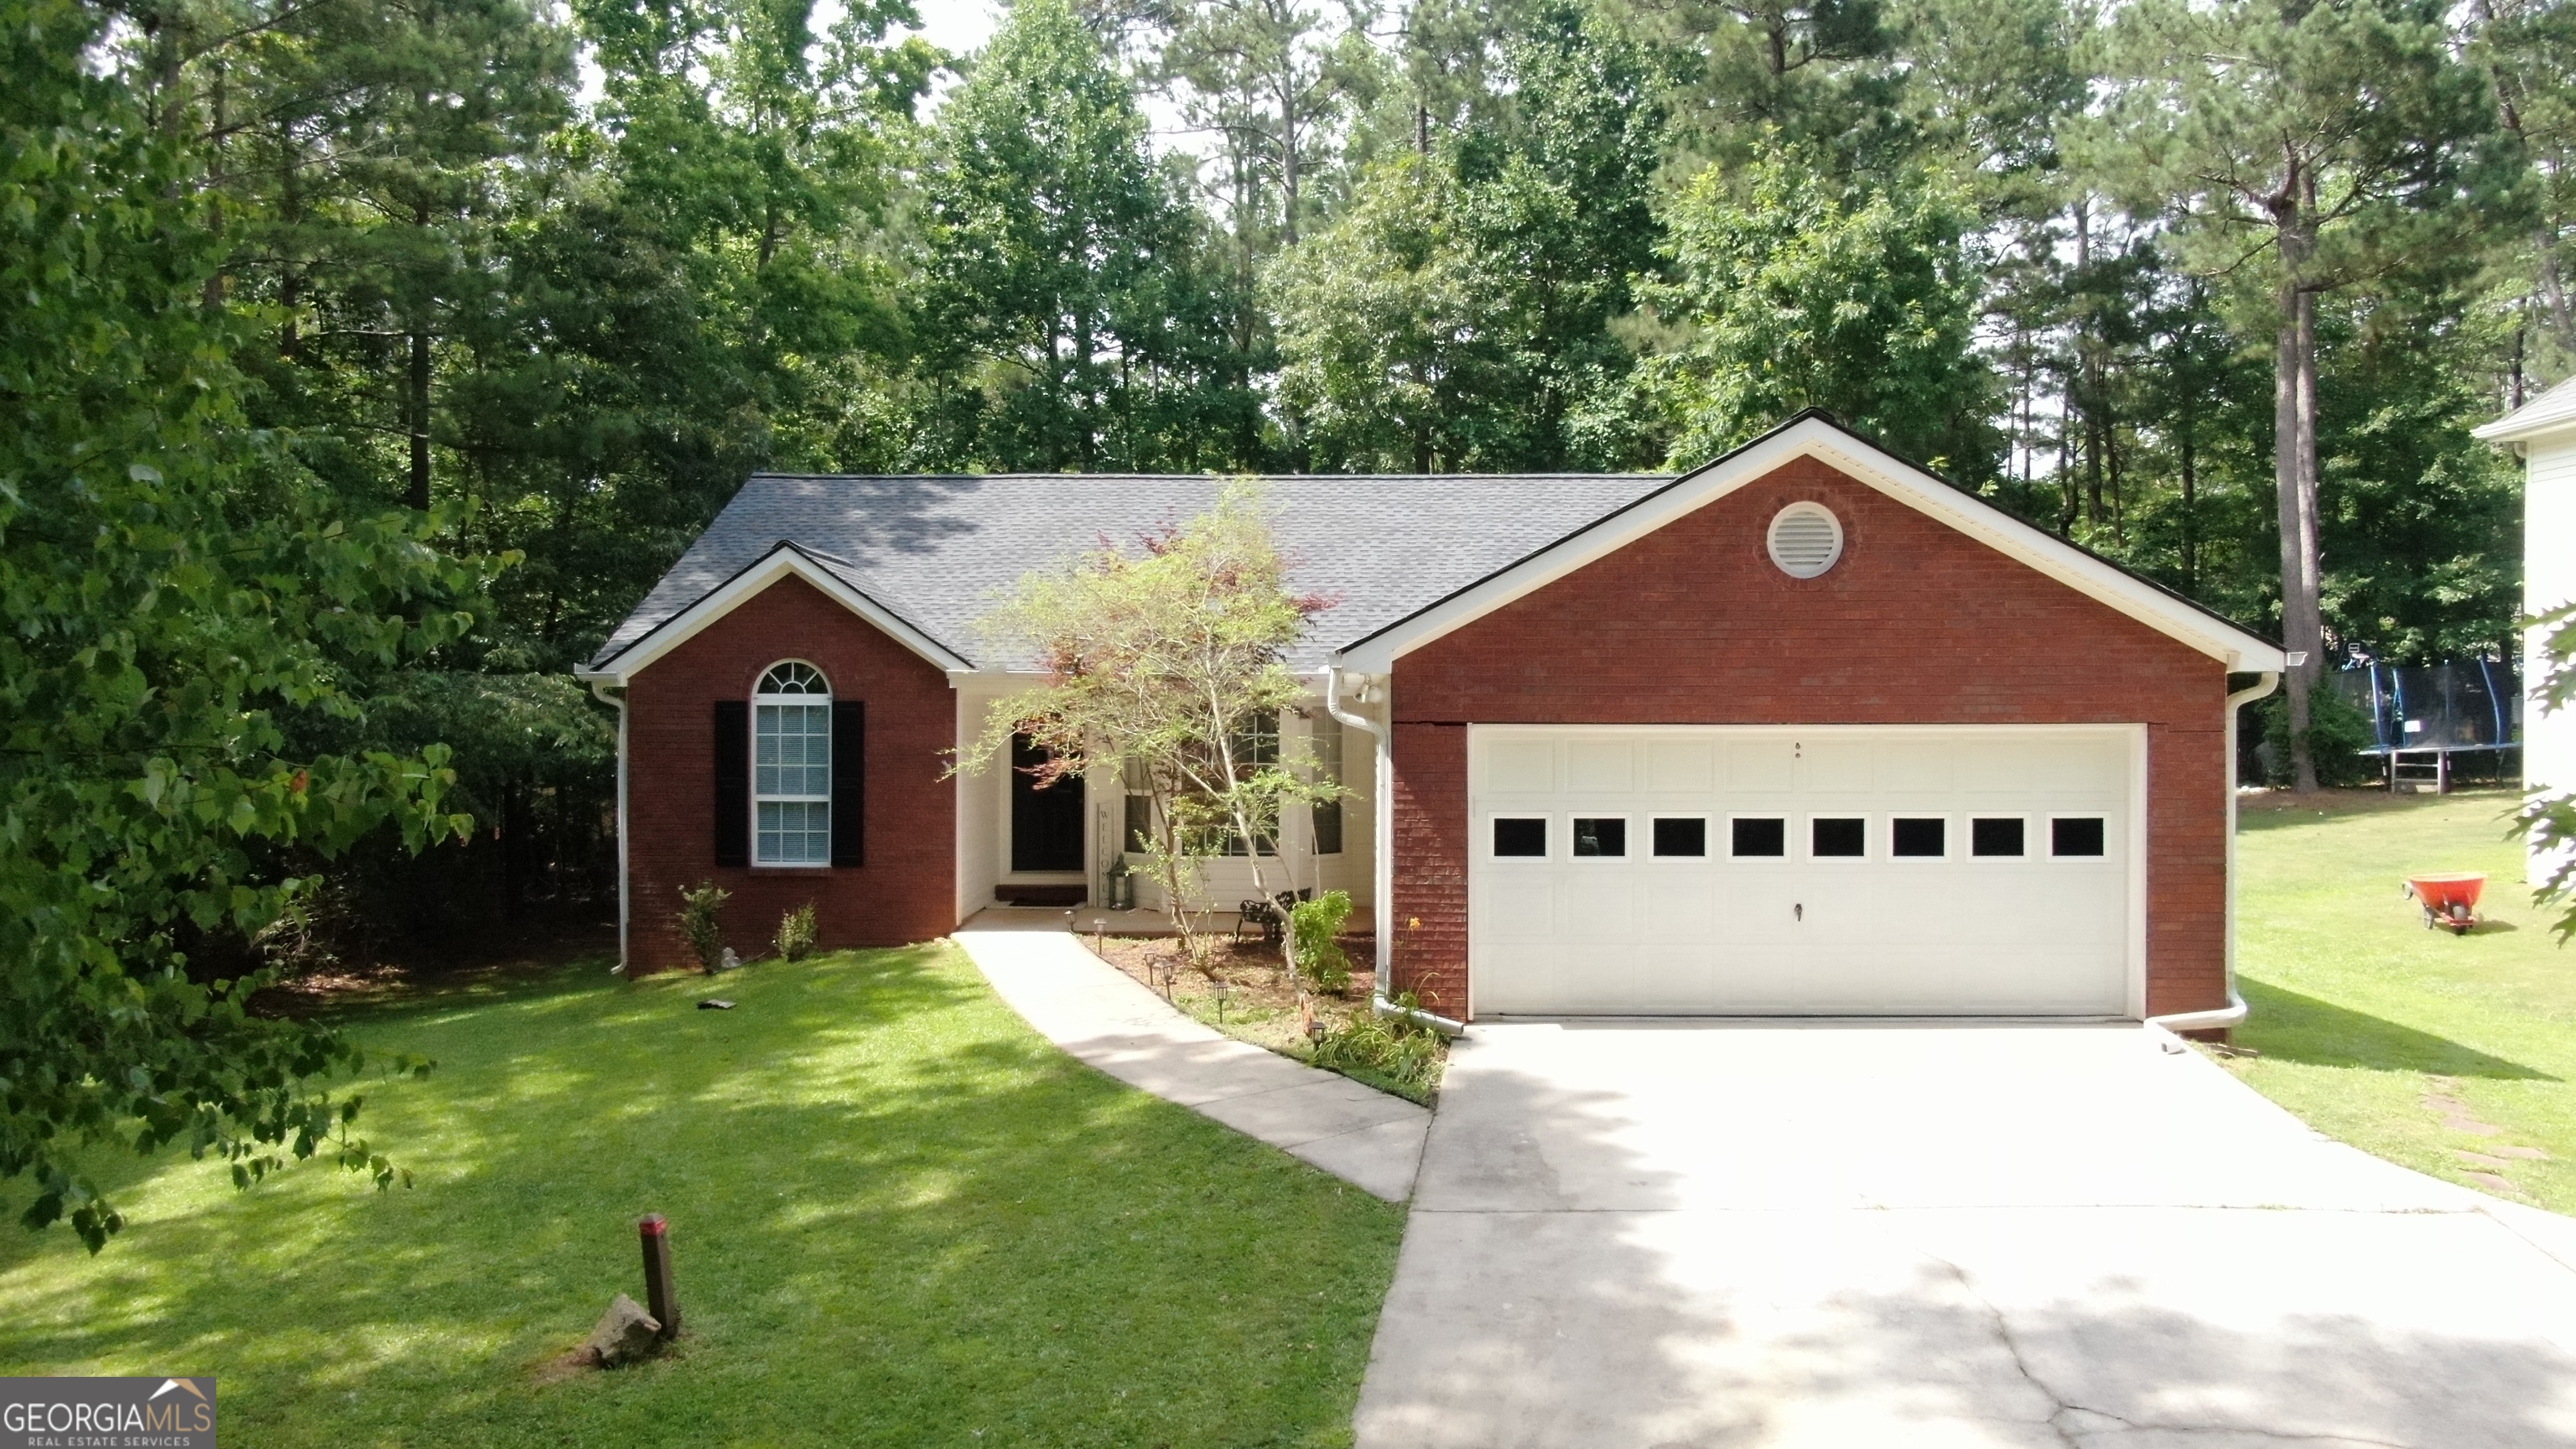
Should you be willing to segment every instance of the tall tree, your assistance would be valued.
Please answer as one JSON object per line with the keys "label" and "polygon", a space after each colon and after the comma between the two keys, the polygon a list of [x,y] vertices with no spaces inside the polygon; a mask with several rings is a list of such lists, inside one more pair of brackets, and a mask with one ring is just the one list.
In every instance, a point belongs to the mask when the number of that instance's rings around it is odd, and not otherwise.
{"label": "tall tree", "polygon": [[1332,228],[1273,266],[1269,295],[1278,313],[1283,357],[1279,411],[1294,429],[1311,426],[1310,456],[1319,466],[1520,469],[1623,465],[1642,460],[1620,396],[1633,356],[1616,327],[1633,310],[1636,281],[1656,269],[1659,228],[1651,203],[1663,115],[1659,79],[1642,50],[1571,4],[1541,5],[1496,42],[1495,96],[1477,127],[1444,131],[1426,150],[1381,157]]}
{"label": "tall tree", "polygon": [[2576,305],[2572,305],[2564,251],[2570,227],[2576,227],[2576,9],[2562,0],[2478,0],[2470,7],[2469,54],[2489,72],[2497,92],[2499,120],[2521,145],[2533,169],[2535,219],[2528,256],[2511,258],[2537,321],[2537,346],[2524,345],[2512,357],[2504,403],[2519,407],[2530,390],[2525,377],[2536,366],[2552,380],[2576,371]]}
{"label": "tall tree", "polygon": [[2274,327],[2275,441],[2284,644],[2305,660],[2289,671],[2287,695],[2296,789],[2315,790],[2318,776],[2308,744],[2309,701],[2325,659],[2318,483],[2317,301],[2321,293],[2475,247],[2490,228],[2516,219],[2521,162],[2498,123],[2487,77],[2462,59],[2431,0],[2335,0],[2314,4],[2236,0],[2210,5],[2144,0],[2120,13],[2112,47],[2120,90],[2109,119],[2138,211],[2169,207],[2187,265],[2208,275],[2236,275],[2260,258]]}
{"label": "tall tree", "polygon": [[1672,420],[1671,466],[1696,466],[1805,407],[1822,407],[1906,455],[1974,482],[1992,472],[1996,442],[1988,421],[1993,398],[1992,376],[1973,351],[1979,269],[1966,239],[1973,215],[1937,178],[1917,175],[1883,188],[1840,184],[1787,152],[1754,163],[1737,188],[1716,168],[1702,172],[1669,212],[1675,281],[1649,290],[1650,303],[1683,332],[1679,342],[1649,361],[1646,379]]}
{"label": "tall tree", "polygon": [[1219,137],[1234,231],[1244,238],[1267,233],[1283,246],[1297,245],[1311,209],[1311,175],[1334,159],[1331,143],[1358,71],[1367,66],[1366,41],[1356,26],[1331,27],[1321,7],[1302,0],[1201,0],[1184,8],[1160,59],[1161,73],[1184,84],[1189,118]]}
{"label": "tall tree", "polygon": [[344,685],[350,666],[413,660],[466,628],[476,575],[436,549],[437,520],[406,512],[357,513],[245,424],[231,351],[244,340],[226,312],[205,304],[221,258],[204,218],[200,153],[148,103],[170,98],[169,73],[98,65],[109,17],[66,0],[1,2],[0,175],[0,385],[12,422],[0,435],[0,590],[11,623],[0,645],[0,1099],[0,1180],[33,1179],[24,1222],[38,1228],[65,1217],[94,1252],[122,1222],[80,1167],[83,1152],[181,1144],[228,1159],[238,1183],[320,1150],[391,1182],[396,1169],[347,1131],[360,1099],[333,1100],[326,1082],[362,1064],[360,1049],[335,1030],[252,1014],[248,998],[270,978],[192,954],[193,943],[227,932],[251,937],[295,913],[316,882],[278,867],[281,847],[335,854],[389,821],[416,847],[470,826],[443,808],[447,752],[299,755],[289,741],[299,720],[359,712]]}
{"label": "tall tree", "polygon": [[928,179],[930,256],[921,323],[940,382],[944,450],[957,463],[1010,469],[1191,468],[1229,461],[1224,441],[1243,437],[1235,417],[1252,399],[1230,384],[1221,309],[1205,275],[1203,222],[1152,155],[1133,85],[1102,41],[1060,0],[1025,0],[1014,6],[966,81],[943,105]]}
{"label": "tall tree", "polygon": [[244,358],[261,386],[249,400],[259,421],[298,430],[307,458],[356,498],[399,498],[417,511],[430,508],[436,451],[453,443],[436,390],[453,365],[451,340],[486,329],[498,307],[496,247],[513,171],[569,113],[573,70],[571,33],[518,0],[431,0],[404,8],[275,0],[191,0],[165,9],[150,34],[133,42],[165,124],[205,147],[207,219],[229,244],[213,291],[273,319],[275,346]]}

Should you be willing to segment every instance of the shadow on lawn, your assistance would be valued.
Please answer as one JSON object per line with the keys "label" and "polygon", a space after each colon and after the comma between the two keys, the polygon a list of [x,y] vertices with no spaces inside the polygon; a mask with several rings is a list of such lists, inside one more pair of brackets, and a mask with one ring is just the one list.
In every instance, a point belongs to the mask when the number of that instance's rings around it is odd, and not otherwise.
{"label": "shadow on lawn", "polygon": [[2557,1081],[2552,1075],[2430,1033],[2247,978],[2240,978],[2240,988],[2253,1012],[2238,1038],[2268,1058],[2318,1065],[2506,1080]]}
{"label": "shadow on lawn", "polygon": [[[1355,1290],[1373,1306],[1392,1264],[1395,1211],[1319,1184],[1311,1169],[1186,1111],[1120,1087],[1028,1034],[949,952],[916,948],[628,985],[587,975],[443,999],[433,993],[368,1018],[367,1038],[441,1059],[433,1078],[373,1093],[366,1125],[421,1175],[418,1190],[378,1195],[315,1164],[244,1196],[211,1199],[138,1223],[98,1260],[60,1272],[0,1251],[0,1297],[13,1300],[0,1358],[21,1374],[91,1364],[184,1363],[227,1376],[227,1411],[264,1442],[305,1444],[389,1433],[424,1444],[697,1443],[768,1437],[781,1416],[798,1428],[777,1443],[885,1444],[1074,1438],[1103,1443],[1296,1441],[1337,1430],[1366,1359],[1370,1318],[1345,1301]],[[612,1293],[638,1291],[633,1221],[646,1210],[670,1214],[690,1335],[677,1358],[545,1389],[527,1370],[578,1340]],[[1212,1286],[1250,1308],[1273,1278],[1303,1285],[1252,1315],[1194,1312]],[[711,994],[737,1000],[734,1011],[695,1010]]]}

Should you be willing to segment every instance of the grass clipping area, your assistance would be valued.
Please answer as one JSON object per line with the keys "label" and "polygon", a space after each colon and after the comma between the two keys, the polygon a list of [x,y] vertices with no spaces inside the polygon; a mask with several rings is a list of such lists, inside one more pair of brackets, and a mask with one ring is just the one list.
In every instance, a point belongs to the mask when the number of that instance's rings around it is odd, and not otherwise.
{"label": "grass clipping area", "polygon": [[[432,1076],[371,1089],[362,1125],[418,1174],[419,1187],[380,1195],[363,1179],[312,1164],[239,1194],[218,1166],[169,1157],[123,1166],[127,1231],[93,1260],[69,1233],[0,1229],[0,1374],[216,1374],[226,1442],[248,1445],[1343,1445],[1402,1228],[1402,1210],[1185,1109],[1124,1087],[1054,1050],[999,1003],[955,949],[940,945],[625,984],[596,963],[366,1008],[356,1021],[367,1039],[437,1057]],[[548,1382],[547,1364],[579,1342],[615,1292],[642,1295],[635,1219],[649,1210],[669,1215],[686,1334],[661,1360]],[[693,1009],[709,995],[737,1001],[731,1012]]]}
{"label": "grass clipping area", "polygon": [[[2234,1039],[2261,1055],[2226,1059],[2229,1070],[2324,1132],[2425,1173],[2564,1212],[2576,1212],[2576,948],[2560,948],[2525,884],[2522,846],[2504,834],[2515,796],[2493,791],[2443,797],[2362,792],[2246,800],[2240,813],[2239,968],[2250,1017]],[[2486,872],[2481,924],[2464,936],[2425,928],[2421,911],[2399,891],[2407,873]]]}

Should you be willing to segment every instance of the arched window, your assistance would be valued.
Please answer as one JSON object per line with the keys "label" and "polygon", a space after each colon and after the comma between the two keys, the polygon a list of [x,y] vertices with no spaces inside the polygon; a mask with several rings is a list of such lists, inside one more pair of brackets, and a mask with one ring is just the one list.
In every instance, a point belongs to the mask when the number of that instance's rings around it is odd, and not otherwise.
{"label": "arched window", "polygon": [[799,660],[776,663],[760,679],[753,698],[753,741],[754,863],[761,865],[822,866],[831,863],[832,709],[830,686],[818,669]]}

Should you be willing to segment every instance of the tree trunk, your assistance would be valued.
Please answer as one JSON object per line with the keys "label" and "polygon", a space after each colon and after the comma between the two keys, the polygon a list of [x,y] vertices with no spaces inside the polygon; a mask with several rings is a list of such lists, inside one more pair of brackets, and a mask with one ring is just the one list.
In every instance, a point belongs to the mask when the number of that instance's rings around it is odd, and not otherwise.
{"label": "tree trunk", "polygon": [[[426,512],[431,505],[430,406],[431,359],[428,297],[416,299],[409,340],[409,362],[405,406],[410,451],[407,501],[413,509]],[[425,233],[430,218],[427,200],[415,201],[414,226]]]}
{"label": "tree trunk", "polygon": [[[301,297],[301,284],[292,247],[281,241],[278,262],[279,273],[280,355],[290,363],[300,360],[301,344],[298,314]],[[300,154],[293,143],[291,129],[281,124],[277,129],[277,143],[280,160],[279,183],[281,230],[285,235],[294,235],[301,221],[301,199],[298,181]]]}
{"label": "tree trunk", "polygon": [[[220,309],[226,300],[230,259],[222,254],[221,244],[226,224],[222,182],[207,186],[207,225],[210,236],[218,243],[218,260],[203,282],[202,304],[209,311]],[[214,171],[219,178],[224,174],[227,145],[226,129],[227,71],[221,63],[214,65],[209,99]]]}
{"label": "tree trunk", "polygon": [[431,507],[431,469],[429,423],[430,372],[430,339],[426,331],[416,330],[409,335],[409,372],[405,407],[410,449],[409,483],[407,501],[411,508],[425,512]]}
{"label": "tree trunk", "polygon": [[2198,535],[2196,457],[2193,420],[2186,415],[2180,443],[2180,476],[2182,500],[2181,551],[2185,592],[2196,596],[2198,585]]}
{"label": "tree trunk", "polygon": [[2284,647],[2306,657],[2286,671],[2294,791],[2307,794],[2320,788],[2308,731],[2311,725],[2310,700],[2322,665],[2321,580],[2316,445],[2315,294],[2301,283],[2298,265],[2310,251],[2306,238],[2286,229],[2281,236],[2285,272],[2279,300],[2282,314],[2276,357],[2275,459],[2282,576]]}
{"label": "tree trunk", "polygon": [[1297,122],[1292,76],[1283,76],[1281,99],[1281,136],[1283,204],[1282,246],[1292,248],[1298,245],[1298,209],[1300,186],[1298,163]]}

